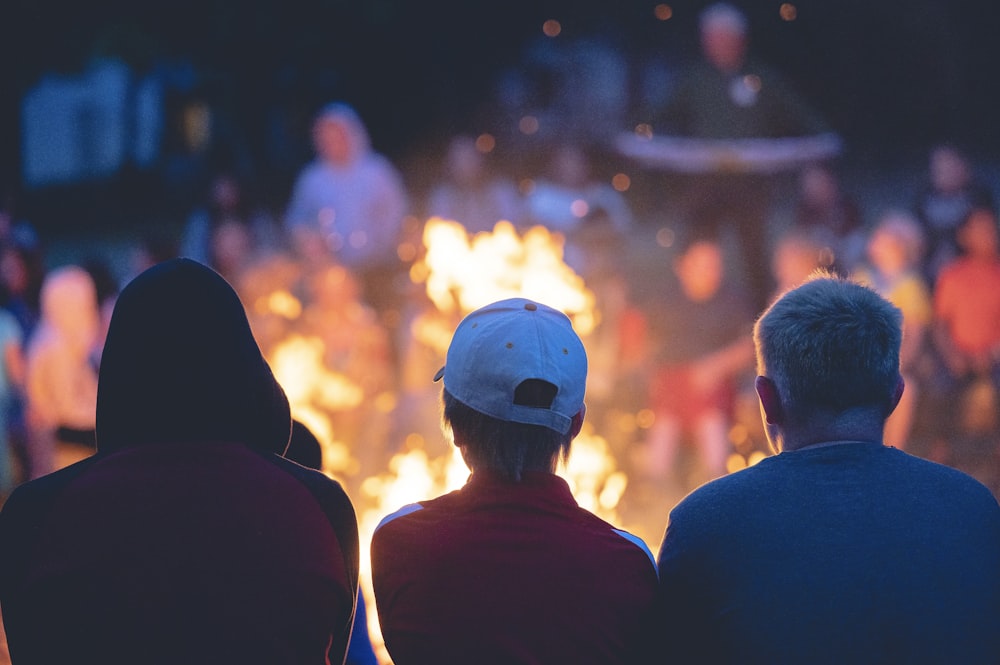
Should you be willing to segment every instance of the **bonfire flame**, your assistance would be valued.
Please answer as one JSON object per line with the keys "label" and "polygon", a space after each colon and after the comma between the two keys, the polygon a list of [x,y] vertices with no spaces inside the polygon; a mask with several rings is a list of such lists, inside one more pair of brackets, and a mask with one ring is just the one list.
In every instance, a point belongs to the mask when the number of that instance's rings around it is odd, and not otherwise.
{"label": "bonfire flame", "polygon": [[524,297],[543,302],[566,313],[572,320],[579,334],[584,335],[592,331],[596,324],[594,294],[585,287],[582,279],[563,261],[563,238],[540,226],[529,229],[522,238],[510,222],[501,221],[496,224],[492,233],[480,233],[471,238],[460,223],[433,217],[427,223],[422,237],[427,251],[422,261],[415,264],[411,276],[416,282],[426,282],[427,295],[441,312],[449,314],[458,309],[467,313],[498,300],[513,297]]}
{"label": "bonfire flame", "polygon": [[319,338],[294,335],[277,345],[271,355],[270,362],[274,375],[285,391],[293,416],[307,427],[318,439],[323,449],[324,470],[335,476],[350,472],[356,463],[351,454],[351,442],[338,441],[328,414],[352,409],[360,405],[364,397],[364,390],[344,375],[328,370],[323,364],[324,344]]}
{"label": "bonfire flame", "polygon": [[627,486],[627,475],[618,469],[615,459],[611,454],[607,442],[600,436],[594,433],[589,423],[585,423],[582,431],[572,443],[570,456],[558,469],[558,474],[565,478],[580,506],[610,522],[618,523],[618,516],[615,510]]}

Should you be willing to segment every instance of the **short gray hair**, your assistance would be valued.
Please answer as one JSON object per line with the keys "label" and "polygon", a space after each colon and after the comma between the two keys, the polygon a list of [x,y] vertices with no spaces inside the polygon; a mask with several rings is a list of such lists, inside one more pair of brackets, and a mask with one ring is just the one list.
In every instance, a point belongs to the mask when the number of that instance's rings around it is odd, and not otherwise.
{"label": "short gray hair", "polygon": [[775,382],[782,400],[791,411],[803,415],[819,411],[842,412],[852,408],[880,408],[888,413],[899,375],[899,358],[902,318],[901,311],[870,288],[820,270],[807,282],[787,292],[769,307],[755,325],[754,334],[759,373]]}

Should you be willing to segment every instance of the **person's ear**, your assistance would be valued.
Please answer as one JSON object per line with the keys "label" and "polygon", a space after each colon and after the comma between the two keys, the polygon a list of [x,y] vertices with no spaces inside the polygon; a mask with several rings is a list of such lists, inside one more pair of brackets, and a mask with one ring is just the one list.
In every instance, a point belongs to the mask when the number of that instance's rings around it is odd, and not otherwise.
{"label": "person's ear", "polygon": [[568,434],[571,440],[575,438],[580,433],[585,418],[586,410],[586,405],[584,404],[576,415],[573,416],[570,429]]}
{"label": "person's ear", "polygon": [[764,418],[767,424],[771,425],[775,425],[779,424],[783,421],[785,416],[779,393],[775,384],[772,380],[764,376],[758,375],[755,380],[755,389],[759,399]]}
{"label": "person's ear", "polygon": [[889,405],[886,415],[886,419],[889,417],[898,405],[899,401],[900,401],[905,389],[905,381],[901,375],[899,375]]}

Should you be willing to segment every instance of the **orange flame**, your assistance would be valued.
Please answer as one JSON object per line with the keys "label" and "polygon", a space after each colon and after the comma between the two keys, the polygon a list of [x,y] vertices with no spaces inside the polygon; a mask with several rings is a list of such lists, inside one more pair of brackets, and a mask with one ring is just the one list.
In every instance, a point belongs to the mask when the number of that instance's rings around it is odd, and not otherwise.
{"label": "orange flame", "polygon": [[458,309],[467,313],[497,300],[513,297],[524,297],[540,301],[564,312],[571,318],[578,333],[584,335],[592,331],[597,323],[594,294],[584,286],[583,280],[563,260],[564,238],[539,225],[529,229],[522,238],[510,221],[498,221],[492,233],[480,233],[471,238],[460,223],[435,217],[428,220],[422,237],[427,251],[422,261],[416,263],[411,271],[411,280],[426,283],[427,295],[441,312],[451,313]]}

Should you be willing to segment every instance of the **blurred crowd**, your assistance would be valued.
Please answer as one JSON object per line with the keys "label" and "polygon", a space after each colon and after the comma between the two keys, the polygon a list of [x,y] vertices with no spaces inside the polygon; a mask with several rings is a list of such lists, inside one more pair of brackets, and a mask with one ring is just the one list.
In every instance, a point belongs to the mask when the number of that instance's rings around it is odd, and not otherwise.
{"label": "blurred crowd", "polygon": [[[188,256],[212,267],[233,284],[245,304],[255,336],[286,390],[296,414],[324,444],[323,468],[355,492],[397,452],[421,446],[432,459],[450,454],[439,429],[439,387],[432,382],[462,308],[441,309],[428,295],[419,267],[426,253],[425,227],[433,217],[456,221],[474,239],[507,220],[519,234],[540,226],[553,235],[564,260],[594,296],[594,327],[583,335],[590,359],[587,417],[629,476],[633,505],[642,506],[642,492],[670,488],[676,497],[708,479],[742,468],[768,453],[757,413],[749,329],[766,304],[818,268],[853,276],[885,295],[904,311],[906,394],[886,430],[886,443],[969,471],[1000,493],[1000,254],[994,189],[981,164],[955,144],[934,144],[907,172],[920,173],[895,198],[909,202],[888,210],[852,189],[837,155],[786,165],[781,173],[747,173],[727,167],[713,173],[681,174],[639,163],[611,146],[628,110],[606,110],[599,99],[617,60],[604,49],[579,44],[598,74],[564,90],[543,113],[509,91],[502,111],[521,120],[512,135],[459,131],[444,137],[420,164],[399,164],[374,149],[366,122],[348,103],[331,103],[316,112],[311,139],[316,158],[302,168],[283,201],[275,203],[229,164],[197,169],[200,193],[182,223],[137,238],[124,264],[98,254],[55,266],[39,233],[17,215],[16,201],[4,201],[0,217],[0,493],[93,451],[96,387],[103,337],[119,288],[145,267],[176,255]],[[715,140],[811,135],[828,130],[769,69],[747,56],[747,19],[729,6],[715,6],[701,18],[703,62],[673,86],[675,102],[642,114],[636,133],[673,133]],[[536,134],[539,124],[554,119],[560,131]],[[560,66],[574,72],[571,49]]]}
{"label": "blurred crowd", "polygon": [[[758,315],[737,231],[700,226],[695,219],[642,216],[628,189],[609,177],[600,153],[572,141],[553,145],[535,178],[518,182],[492,159],[491,145],[475,136],[455,135],[443,149],[433,185],[418,193],[408,189],[401,170],[371,148],[365,125],[350,107],[337,103],[320,110],[314,129],[316,160],[304,168],[283,211],[255,205],[239,178],[225,171],[215,174],[179,234],[146,238],[134,246],[129,268],[134,271],[174,255],[190,256],[218,270],[241,294],[260,346],[289,393],[291,402],[324,445],[324,467],[355,491],[395,453],[419,445],[433,458],[449,452],[439,431],[437,386],[431,381],[461,311],[439,311],[411,270],[426,252],[422,233],[427,219],[437,217],[461,222],[469,235],[490,234],[498,220],[508,220],[520,233],[541,225],[560,243],[564,260],[593,292],[598,324],[584,337],[591,360],[587,415],[639,492],[644,484],[673,487],[679,494],[768,454],[756,412],[750,327]],[[1000,254],[993,192],[977,173],[977,166],[955,146],[941,144],[930,151],[909,207],[870,211],[844,187],[835,161],[805,165],[766,219],[770,298],[799,283],[818,268],[853,276],[883,294],[904,311],[906,394],[886,429],[886,443],[969,471],[994,488],[1000,488],[997,459],[1000,427]],[[44,245],[28,223],[4,215],[0,259],[3,425],[2,492],[93,451],[96,383],[104,332],[122,279],[101,259],[47,268]]]}

